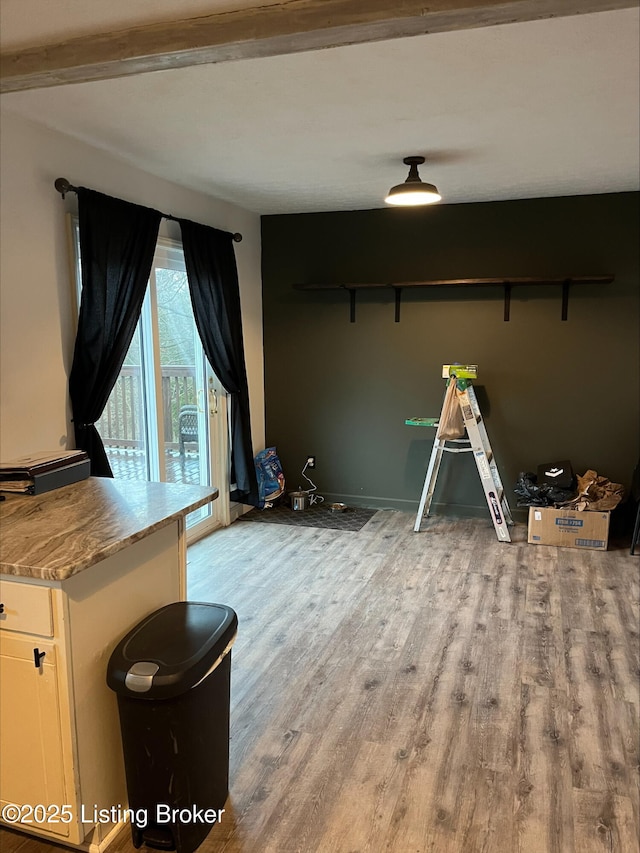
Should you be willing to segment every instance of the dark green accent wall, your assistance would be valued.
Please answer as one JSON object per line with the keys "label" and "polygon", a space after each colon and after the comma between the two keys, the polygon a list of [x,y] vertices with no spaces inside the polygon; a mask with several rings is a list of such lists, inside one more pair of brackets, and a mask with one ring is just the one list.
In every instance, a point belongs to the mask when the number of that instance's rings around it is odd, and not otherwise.
{"label": "dark green accent wall", "polygon": [[[478,363],[479,379],[474,383],[504,484],[513,508],[516,496],[510,494],[519,472],[552,460],[570,459],[578,474],[589,468],[628,486],[640,453],[639,396],[640,369],[639,194],[626,193],[476,204],[444,205],[418,210],[380,210],[262,217],[262,246],[267,444],[277,446],[289,489],[304,483],[299,473],[308,453],[318,456],[314,478],[320,494],[354,504],[416,510],[434,436],[433,429],[404,426],[405,417],[439,415],[444,391],[442,363]],[[293,290],[294,283],[390,282],[480,277],[593,275],[615,273],[613,284],[573,286],[570,296],[568,321],[561,322],[561,287],[527,286],[512,289],[510,322],[503,322],[503,288],[416,289],[403,291],[400,323],[394,323],[394,292],[359,292],[355,324],[350,323],[348,293]],[[437,488],[434,509],[477,515],[487,510],[471,456],[447,456]]]}

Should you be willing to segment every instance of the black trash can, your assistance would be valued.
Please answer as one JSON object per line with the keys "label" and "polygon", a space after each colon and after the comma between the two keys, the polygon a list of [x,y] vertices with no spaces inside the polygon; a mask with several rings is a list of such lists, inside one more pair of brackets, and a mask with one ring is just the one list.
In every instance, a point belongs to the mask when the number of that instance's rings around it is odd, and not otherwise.
{"label": "black trash can", "polygon": [[229,714],[231,650],[237,631],[237,616],[229,606],[208,603],[176,602],[157,610],[137,625],[115,648],[108,664],[107,685],[117,693],[131,821],[133,843],[136,848],[143,844],[160,849],[191,853],[199,846],[215,824],[221,820],[228,793],[229,755]]}

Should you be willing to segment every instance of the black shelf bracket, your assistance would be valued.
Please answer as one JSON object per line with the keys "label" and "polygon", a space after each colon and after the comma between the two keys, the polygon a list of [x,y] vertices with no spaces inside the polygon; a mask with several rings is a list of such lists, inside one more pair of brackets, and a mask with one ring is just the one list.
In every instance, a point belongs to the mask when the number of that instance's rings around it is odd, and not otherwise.
{"label": "black shelf bracket", "polygon": [[503,318],[506,323],[510,320],[510,313],[511,291],[511,284],[508,282],[504,282],[504,311]]}
{"label": "black shelf bracket", "polygon": [[394,287],[395,293],[395,322],[398,323],[400,322],[400,309],[401,303],[402,287]]}
{"label": "black shelf bracket", "polygon": [[568,304],[569,300],[570,280],[568,279],[563,282],[562,287],[562,304],[561,321],[567,321],[568,317]]}
{"label": "black shelf bracket", "polygon": [[355,324],[356,316],[356,292],[354,288],[349,289],[350,305],[350,322]]}

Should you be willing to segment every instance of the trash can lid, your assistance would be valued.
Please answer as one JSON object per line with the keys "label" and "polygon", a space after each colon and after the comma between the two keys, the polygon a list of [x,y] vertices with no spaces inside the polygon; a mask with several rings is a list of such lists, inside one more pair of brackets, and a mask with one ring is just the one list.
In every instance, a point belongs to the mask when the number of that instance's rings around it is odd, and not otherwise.
{"label": "trash can lid", "polygon": [[218,604],[193,602],[174,602],[152,613],[134,627],[120,642],[111,654],[107,671],[107,685],[117,693],[144,699],[163,699],[180,695],[196,685],[215,668],[233,644],[237,630],[237,615],[230,607]]}

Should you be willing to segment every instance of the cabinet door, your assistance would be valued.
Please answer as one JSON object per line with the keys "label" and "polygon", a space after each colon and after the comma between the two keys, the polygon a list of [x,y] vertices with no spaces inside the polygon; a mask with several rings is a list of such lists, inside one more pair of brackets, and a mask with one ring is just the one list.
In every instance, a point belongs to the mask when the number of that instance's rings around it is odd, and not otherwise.
{"label": "cabinet door", "polygon": [[[36,637],[29,639],[3,634],[0,645],[0,717],[2,728],[2,760],[0,764],[0,802],[31,806],[42,805],[49,810],[43,822],[42,812],[30,815],[31,821],[23,823],[26,831],[50,832],[58,836],[70,836],[70,824],[56,821],[53,807],[70,803],[65,783],[55,653],[55,645]],[[45,653],[37,669],[34,662],[34,652],[35,648]]]}

